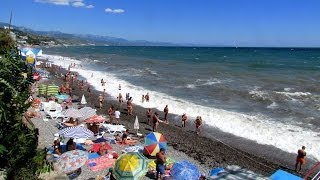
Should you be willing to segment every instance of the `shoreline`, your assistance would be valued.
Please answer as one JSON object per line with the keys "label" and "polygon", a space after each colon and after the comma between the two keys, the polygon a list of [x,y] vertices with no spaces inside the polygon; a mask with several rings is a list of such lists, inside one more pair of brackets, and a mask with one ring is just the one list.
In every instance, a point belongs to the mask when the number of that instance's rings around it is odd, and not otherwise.
{"label": "shoreline", "polygon": [[[173,122],[175,115],[169,112],[169,117],[171,120],[169,125],[162,123],[159,126],[159,132],[164,134],[167,139],[169,144],[175,149],[185,153],[197,160],[202,164],[205,164],[210,167],[224,167],[227,165],[238,165],[263,175],[269,176],[279,168],[285,169],[293,173],[288,167],[293,169],[294,167],[295,154],[291,154],[283,151],[272,146],[262,145],[256,143],[250,140],[243,139],[227,133],[217,130],[214,132],[210,131],[205,127],[202,135],[197,137],[196,133],[190,128],[190,124],[187,129],[182,129]],[[145,114],[146,108],[140,106],[134,105],[134,116],[125,116],[126,111],[122,111],[121,123],[130,129],[133,129],[133,126],[135,115],[139,116],[140,126],[143,128],[138,131],[144,133],[145,133],[152,129],[152,128],[144,123],[146,118]],[[83,91],[86,97],[89,106],[96,107],[98,103],[98,96],[101,92],[95,89],[91,89],[91,97],[89,97],[87,91]],[[97,114],[106,114],[106,110],[111,104],[117,107],[119,103],[114,98],[108,94],[106,94],[107,105],[102,109],[97,110]],[[80,97],[82,94],[81,90],[77,89],[74,92]],[[160,113],[160,117],[162,117],[163,112],[156,110]],[[283,157],[288,157],[285,162]],[[274,151],[278,154],[275,156]],[[152,112],[156,112],[154,108]],[[218,140],[222,140],[223,144]],[[254,148],[251,147],[254,143]],[[123,107],[126,106],[124,102]],[[82,79],[86,79],[83,76]],[[309,161],[307,161],[307,166]]]}

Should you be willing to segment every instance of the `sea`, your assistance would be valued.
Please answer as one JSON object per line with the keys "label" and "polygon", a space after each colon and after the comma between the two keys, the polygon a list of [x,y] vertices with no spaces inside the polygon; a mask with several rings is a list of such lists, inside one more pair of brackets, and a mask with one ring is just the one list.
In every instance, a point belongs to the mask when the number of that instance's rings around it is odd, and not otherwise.
{"label": "sea", "polygon": [[[214,129],[264,145],[273,146],[289,153],[294,153],[303,145],[307,147],[308,157],[320,161],[319,145],[320,134],[320,49],[314,48],[231,48],[203,47],[134,47],[112,46],[70,46],[43,49],[46,58],[56,64],[66,68],[72,63],[76,63],[76,68],[70,69],[78,72],[96,89],[102,91],[101,78],[106,81],[106,92],[114,98],[118,97],[119,91],[124,97],[127,92],[133,97],[134,104],[149,108],[156,108],[162,111],[167,104],[169,108],[169,112],[175,114],[170,123],[178,123],[182,114],[187,113],[189,119],[193,120],[197,116],[201,116],[206,127]],[[142,102],[142,94],[150,93],[150,103]],[[117,89],[121,83],[121,92]]]}

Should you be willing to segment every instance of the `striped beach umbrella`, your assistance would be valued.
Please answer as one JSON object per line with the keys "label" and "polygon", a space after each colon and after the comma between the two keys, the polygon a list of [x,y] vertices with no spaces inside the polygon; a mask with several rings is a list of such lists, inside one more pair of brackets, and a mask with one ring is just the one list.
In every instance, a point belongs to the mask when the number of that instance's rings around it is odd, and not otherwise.
{"label": "striped beach umbrella", "polygon": [[137,152],[131,152],[120,156],[116,162],[114,168],[114,175],[116,179],[127,180],[137,180],[147,172],[147,159],[141,154]]}
{"label": "striped beach umbrella", "polygon": [[74,127],[68,127],[63,129],[58,132],[58,134],[63,136],[67,138],[67,137],[70,138],[89,138],[94,136],[94,133],[90,130],[85,127],[81,126],[76,126]]}
{"label": "striped beach umbrella", "polygon": [[76,170],[84,165],[88,159],[88,154],[86,151],[78,150],[71,150],[73,151],[69,151],[62,154],[57,161],[57,165],[56,167],[66,173],[69,173]]}
{"label": "striped beach umbrella", "polygon": [[47,89],[47,85],[45,84],[40,84],[39,87],[39,94],[42,95],[46,95]]}
{"label": "striped beach umbrella", "polygon": [[150,132],[145,138],[145,144],[144,151],[146,154],[147,155],[155,156],[160,150],[162,148],[166,149],[167,147],[167,142],[165,138],[161,133],[155,132]]}
{"label": "striped beach umbrella", "polygon": [[53,85],[48,85],[47,90],[47,96],[51,95],[55,95],[58,94],[59,90],[59,86]]}
{"label": "striped beach umbrella", "polygon": [[82,115],[83,119],[87,119],[95,115],[96,115],[96,109],[94,109],[90,107],[84,107],[79,110],[79,111]]}
{"label": "striped beach umbrella", "polygon": [[71,117],[76,118],[83,117],[83,115],[78,109],[71,108],[67,109],[64,113],[65,117]]}

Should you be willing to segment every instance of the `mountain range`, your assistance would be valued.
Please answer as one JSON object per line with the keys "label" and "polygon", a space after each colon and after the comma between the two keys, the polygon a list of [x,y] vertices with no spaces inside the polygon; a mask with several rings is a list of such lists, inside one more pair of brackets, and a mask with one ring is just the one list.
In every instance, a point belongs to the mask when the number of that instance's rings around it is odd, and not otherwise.
{"label": "mountain range", "polygon": [[[114,37],[97,35],[87,34],[73,34],[65,33],[58,31],[39,31],[24,27],[16,26],[12,25],[12,28],[15,30],[21,31],[25,33],[29,33],[34,35],[45,36],[53,38],[62,44],[75,45],[98,45],[119,46],[193,46],[190,44],[179,44],[164,42],[155,42],[143,40],[129,40],[122,38],[118,38]],[[8,23],[6,23],[0,22],[0,27],[8,26]]]}

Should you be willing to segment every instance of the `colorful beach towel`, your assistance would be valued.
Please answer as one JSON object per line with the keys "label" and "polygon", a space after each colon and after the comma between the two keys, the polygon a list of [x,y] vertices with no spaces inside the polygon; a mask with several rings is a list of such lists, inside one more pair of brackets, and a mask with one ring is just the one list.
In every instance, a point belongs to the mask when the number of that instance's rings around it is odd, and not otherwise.
{"label": "colorful beach towel", "polygon": [[114,163],[115,163],[116,159],[110,158],[104,157],[106,156],[101,156],[101,157],[93,159],[89,159],[86,163],[87,167],[92,171],[98,171],[113,167]]}
{"label": "colorful beach towel", "polygon": [[[101,147],[101,143],[96,143],[94,144],[93,144],[91,149],[88,151],[97,152],[99,151]],[[105,149],[107,150],[111,150],[112,148],[109,144],[105,143]]]}

